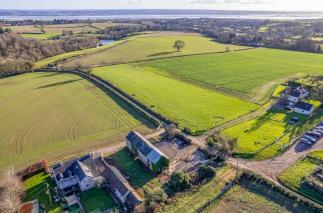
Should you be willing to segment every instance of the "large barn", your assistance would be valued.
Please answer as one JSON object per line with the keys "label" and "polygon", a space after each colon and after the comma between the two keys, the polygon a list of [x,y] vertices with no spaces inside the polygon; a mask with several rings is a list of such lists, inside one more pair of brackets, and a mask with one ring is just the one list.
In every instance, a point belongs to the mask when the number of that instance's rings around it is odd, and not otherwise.
{"label": "large barn", "polygon": [[169,158],[164,154],[156,147],[152,144],[150,142],[137,132],[132,131],[127,135],[126,140],[127,148],[134,154],[138,156],[139,158],[151,171],[156,172],[161,172],[169,166]]}

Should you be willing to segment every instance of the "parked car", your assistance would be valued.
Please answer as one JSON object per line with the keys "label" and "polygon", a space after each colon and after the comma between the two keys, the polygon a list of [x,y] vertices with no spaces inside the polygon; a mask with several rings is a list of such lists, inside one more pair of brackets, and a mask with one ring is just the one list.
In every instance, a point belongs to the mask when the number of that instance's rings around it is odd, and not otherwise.
{"label": "parked car", "polygon": [[312,135],[318,138],[319,140],[322,136],[322,134],[318,132],[313,131],[309,131],[308,133],[307,131],[307,134]]}
{"label": "parked car", "polygon": [[323,126],[319,126],[315,128],[318,129],[322,131],[323,131]]}
{"label": "parked car", "polygon": [[316,143],[317,141],[317,139],[306,134],[302,136],[304,137],[302,138],[304,138],[312,142],[312,143]]}
{"label": "parked car", "polygon": [[289,122],[290,124],[294,124],[298,122],[299,120],[299,118],[297,117],[292,117],[290,121]]}
{"label": "parked car", "polygon": [[305,134],[307,135],[314,138],[314,139],[318,140],[322,137],[321,136],[310,131]]}
{"label": "parked car", "polygon": [[300,141],[301,142],[308,145],[312,145],[313,143],[308,140],[304,138],[301,138]]}
{"label": "parked car", "polygon": [[321,134],[323,137],[323,131],[319,129],[316,128],[312,130],[316,132],[317,132]]}

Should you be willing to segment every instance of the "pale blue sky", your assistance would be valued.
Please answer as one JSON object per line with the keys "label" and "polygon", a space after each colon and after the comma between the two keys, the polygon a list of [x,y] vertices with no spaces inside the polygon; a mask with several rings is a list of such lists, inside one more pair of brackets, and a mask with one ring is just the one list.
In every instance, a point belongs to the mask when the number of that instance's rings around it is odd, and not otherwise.
{"label": "pale blue sky", "polygon": [[323,0],[0,0],[0,9],[207,9],[230,10],[284,10],[289,11],[293,10],[306,11],[323,11]]}

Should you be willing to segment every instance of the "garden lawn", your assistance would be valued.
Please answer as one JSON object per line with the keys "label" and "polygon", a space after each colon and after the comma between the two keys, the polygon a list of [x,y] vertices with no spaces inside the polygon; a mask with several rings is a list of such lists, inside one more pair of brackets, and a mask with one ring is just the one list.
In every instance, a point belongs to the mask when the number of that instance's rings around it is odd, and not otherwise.
{"label": "garden lawn", "polygon": [[258,106],[254,104],[232,97],[228,96],[184,82],[177,80],[165,75],[161,75],[156,69],[147,69],[130,65],[119,65],[115,66],[93,68],[93,74],[98,77],[106,80],[112,83],[122,90],[131,95],[158,113],[160,113],[169,119],[179,124],[180,129],[188,128],[192,134],[196,134],[222,124],[243,115],[255,110]]}
{"label": "garden lawn", "polygon": [[322,204],[323,204],[323,200],[322,196],[317,193],[309,188],[301,184],[302,180],[308,175],[309,175],[321,164],[318,162],[323,160],[323,150],[319,150],[309,154],[309,156],[316,158],[317,158],[317,160],[315,159],[306,157],[305,159],[300,160],[294,165],[286,170],[281,174],[279,175],[278,179],[285,185],[290,188],[299,192],[300,193],[305,195]]}
{"label": "garden lawn", "polygon": [[35,199],[38,199],[39,204],[41,204],[45,205],[46,211],[46,212],[51,213],[60,213],[62,210],[59,204],[55,204],[53,199],[53,205],[50,204],[49,196],[46,193],[46,183],[50,185],[49,190],[51,194],[52,198],[55,194],[55,193],[53,189],[54,188],[54,184],[49,175],[43,172],[38,174],[37,174],[25,180],[23,184],[24,184],[25,195],[23,200],[25,201],[23,202],[31,201]]}
{"label": "garden lawn", "polygon": [[116,208],[117,206],[114,202],[110,195],[105,191],[102,189],[94,188],[89,190],[85,191],[80,194],[81,202],[84,208],[85,212],[91,213],[92,212],[107,212],[107,210],[110,210]]}
{"label": "garden lawn", "polygon": [[[252,158],[260,160],[268,159],[275,156],[280,153],[284,152],[287,147],[292,141],[292,139],[308,130],[320,121],[320,119],[323,113],[319,112],[315,114],[309,119],[303,115],[295,113],[287,113],[283,111],[269,111],[263,115],[252,120],[248,121],[242,123],[224,130],[223,133],[232,138],[237,138],[237,145],[235,149],[235,153],[236,157],[248,158]],[[295,116],[299,117],[300,119],[299,123],[295,125],[288,124],[288,121]]]}
{"label": "garden lawn", "polygon": [[244,180],[242,184],[239,184],[230,189],[220,200],[215,202],[203,212],[214,213],[220,213],[243,212],[257,212],[268,213],[299,212],[309,212],[309,210],[304,206],[297,203],[291,199],[277,192],[266,186],[262,185],[258,183],[251,183]]}
{"label": "garden lawn", "polygon": [[141,188],[142,187],[154,178],[154,177],[141,162],[139,159],[134,160],[134,156],[125,148],[109,157],[119,164],[119,165],[126,174],[130,177],[129,182],[130,180],[131,184],[137,188]]}
{"label": "garden lawn", "polygon": [[[240,46],[216,43],[210,39],[197,34],[173,33],[156,33],[137,36],[122,45],[118,45],[117,47],[109,49],[92,54],[82,56],[64,64],[65,67],[74,67],[80,62],[83,67],[100,66],[130,62],[151,59],[196,54],[225,51],[228,46],[232,50],[246,48]],[[179,52],[172,47],[176,40],[180,40],[184,41],[186,45],[184,49]]]}
{"label": "garden lawn", "polygon": [[124,138],[130,130],[136,129],[144,134],[150,132],[151,124],[139,113],[133,109],[126,103],[108,91],[100,89],[88,81],[76,75],[71,74],[49,73],[35,73],[25,74],[0,80],[0,121],[0,145],[0,166],[4,171],[7,167],[14,166],[20,168],[42,159],[54,160],[58,158],[89,151],[100,147],[112,145],[124,140]]}
{"label": "garden lawn", "polygon": [[319,54],[260,48],[256,49],[218,54],[213,54],[175,58],[161,59],[143,62],[138,65],[143,66],[153,67],[180,78],[200,84],[204,86],[217,89],[248,96],[251,100],[258,101],[267,95],[268,92],[273,90],[272,88],[276,86],[281,82],[293,76],[308,74],[323,75],[323,55]]}

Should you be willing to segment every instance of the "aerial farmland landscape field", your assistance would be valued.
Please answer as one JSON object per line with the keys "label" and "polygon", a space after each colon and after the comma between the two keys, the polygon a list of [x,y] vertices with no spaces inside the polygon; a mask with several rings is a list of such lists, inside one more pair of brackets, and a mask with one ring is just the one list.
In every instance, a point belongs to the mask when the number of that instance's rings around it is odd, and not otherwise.
{"label": "aerial farmland landscape field", "polygon": [[[97,10],[94,6],[104,8],[118,4],[109,0],[104,3],[92,2],[90,6],[79,0],[72,6],[67,2],[38,4],[48,9],[33,10],[35,6],[33,0],[28,4],[20,3],[29,9],[20,10],[0,9],[0,213],[65,212],[89,213],[124,212],[153,213],[162,212],[176,213],[189,212],[294,212],[323,212],[323,48],[322,13],[290,11],[283,14],[276,9],[271,12],[248,11],[242,2],[194,1],[195,6],[238,5],[243,10],[181,10],[186,7],[183,0],[178,0],[179,10],[157,9]],[[144,2],[149,8],[157,3],[144,1],[124,3],[123,7],[136,8]],[[74,9],[55,9],[58,3]],[[257,4],[251,0],[248,4],[251,8]],[[3,5],[17,6],[8,1]]]}
{"label": "aerial farmland landscape field", "polygon": [[[137,129],[143,131],[149,131],[149,127],[154,127],[146,120],[119,99],[112,94],[99,88],[94,84],[76,75],[69,74],[49,73],[33,73],[1,80],[0,85],[1,91],[1,120],[7,121],[1,123],[1,163],[2,167],[7,164],[23,167],[27,164],[26,160],[35,161],[42,159],[45,154],[48,157],[62,157],[65,155],[72,155],[76,151],[81,152],[87,150],[91,147],[108,145],[117,143],[130,129]],[[18,110],[13,117],[12,112]],[[60,107],[64,103],[64,108]]]}

